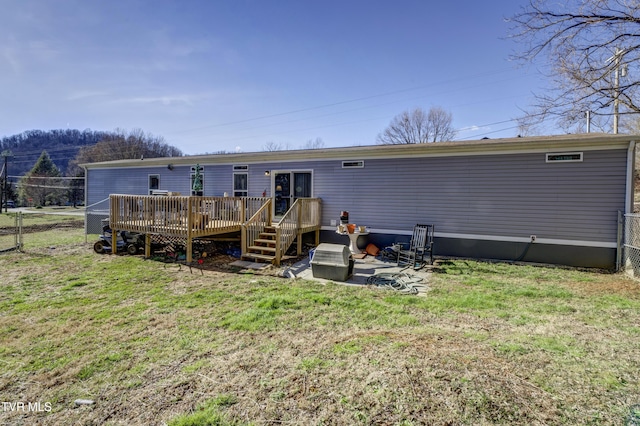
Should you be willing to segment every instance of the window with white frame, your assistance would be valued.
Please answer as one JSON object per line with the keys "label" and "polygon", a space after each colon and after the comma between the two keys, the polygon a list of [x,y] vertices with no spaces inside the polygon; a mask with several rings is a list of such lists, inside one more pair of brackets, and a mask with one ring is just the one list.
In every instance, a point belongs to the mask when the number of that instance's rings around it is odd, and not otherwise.
{"label": "window with white frame", "polygon": [[233,165],[233,197],[248,197],[248,165]]}
{"label": "window with white frame", "polygon": [[160,176],[157,174],[152,174],[148,175],[148,194],[151,195],[153,194],[153,191],[159,190],[160,185],[159,184],[160,180]]}
{"label": "window with white frame", "polygon": [[233,193],[235,197],[248,197],[248,172],[234,172],[233,177]]}

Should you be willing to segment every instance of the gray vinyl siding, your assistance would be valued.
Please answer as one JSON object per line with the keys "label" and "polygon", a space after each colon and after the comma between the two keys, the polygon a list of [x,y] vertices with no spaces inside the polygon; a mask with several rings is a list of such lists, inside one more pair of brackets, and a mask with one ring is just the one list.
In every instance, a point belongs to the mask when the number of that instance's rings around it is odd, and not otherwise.
{"label": "gray vinyl siding", "polygon": [[364,169],[334,170],[334,177],[342,176],[333,189],[334,197],[323,199],[324,212],[335,219],[341,210],[349,210],[351,222],[382,229],[403,230],[411,229],[415,223],[434,223],[437,233],[469,234],[491,236],[527,237],[533,234],[541,238],[615,242],[617,227],[617,210],[624,210],[626,173],[626,150],[585,151],[583,163],[545,163],[545,154],[505,154],[461,157],[418,158],[398,160],[366,160]]}
{"label": "gray vinyl siding", "polygon": [[[90,205],[103,199],[112,194],[148,195],[148,175],[155,174],[160,176],[159,189],[180,193],[182,195],[190,195],[190,166],[176,166],[172,171],[165,167],[148,167],[101,169],[89,169],[87,178],[88,192],[87,204]],[[225,191],[231,193],[233,185],[233,176],[232,165],[214,166],[204,166],[204,189],[205,195],[210,195],[222,196]]]}
{"label": "gray vinyl siding", "polygon": [[[435,223],[437,234],[457,234],[508,237],[527,237],[533,234],[540,238],[615,243],[617,228],[617,211],[625,208],[626,161],[627,151],[622,149],[584,151],[584,162],[568,163],[545,163],[545,153],[503,154],[384,159],[365,159],[365,168],[342,169],[342,160],[333,159],[276,163],[249,163],[248,196],[261,196],[264,190],[271,196],[271,178],[263,173],[267,170],[313,170],[313,196],[322,199],[322,223],[328,227],[331,220],[338,220],[341,210],[350,211],[350,222],[380,230],[410,231],[416,223]],[[89,169],[88,174],[88,205],[99,201],[111,193],[148,194],[148,174],[160,174],[160,189],[190,194],[189,166],[177,166],[171,171],[166,166],[108,169]],[[217,165],[204,165],[204,196],[221,196],[225,192],[233,195],[233,164]],[[361,160],[356,157],[343,160]]]}

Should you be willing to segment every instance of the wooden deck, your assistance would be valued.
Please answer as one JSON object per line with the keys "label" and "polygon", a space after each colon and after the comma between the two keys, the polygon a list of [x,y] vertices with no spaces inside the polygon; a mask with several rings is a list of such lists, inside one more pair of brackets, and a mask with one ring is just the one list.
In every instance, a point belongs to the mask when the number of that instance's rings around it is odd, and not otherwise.
{"label": "wooden deck", "polygon": [[[320,199],[298,199],[278,224],[272,224],[271,207],[271,198],[257,197],[213,197],[191,196],[153,196],[110,194],[110,229],[142,233],[147,236],[147,241],[145,255],[150,257],[148,240],[151,234],[186,238],[187,262],[192,262],[192,239],[236,232],[240,232],[242,237],[242,252],[244,256],[267,227],[274,226],[277,231],[277,241],[274,259],[274,263],[278,264],[282,255],[296,238],[306,232],[314,231],[319,232],[320,226]],[[301,238],[297,239],[300,251]]]}

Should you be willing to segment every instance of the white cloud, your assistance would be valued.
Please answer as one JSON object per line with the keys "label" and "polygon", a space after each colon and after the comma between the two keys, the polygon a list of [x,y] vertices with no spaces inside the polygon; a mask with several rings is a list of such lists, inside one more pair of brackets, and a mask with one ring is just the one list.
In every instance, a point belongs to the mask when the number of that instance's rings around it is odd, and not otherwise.
{"label": "white cloud", "polygon": [[69,101],[73,101],[82,100],[89,98],[96,97],[105,96],[109,94],[107,91],[92,91],[88,90],[86,91],[80,91],[69,94],[66,99]]}
{"label": "white cloud", "polygon": [[191,106],[199,99],[199,95],[167,95],[163,96],[142,96],[125,98],[121,98],[113,101],[117,103],[140,104],[160,104],[168,106],[178,104],[183,104]]}
{"label": "white cloud", "polygon": [[481,131],[485,132],[491,130],[491,126],[487,126],[469,125],[471,126],[464,127],[457,130],[458,133],[471,133]]}
{"label": "white cloud", "polygon": [[15,74],[19,74],[21,72],[22,68],[20,61],[18,60],[14,50],[10,48],[4,48],[1,52],[1,56]]}

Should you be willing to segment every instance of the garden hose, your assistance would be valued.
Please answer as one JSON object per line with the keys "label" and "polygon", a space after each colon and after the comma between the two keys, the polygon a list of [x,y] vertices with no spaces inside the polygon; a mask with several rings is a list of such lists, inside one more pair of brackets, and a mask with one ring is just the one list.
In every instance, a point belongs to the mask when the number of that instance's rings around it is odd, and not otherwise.
{"label": "garden hose", "polygon": [[406,274],[390,273],[379,273],[367,278],[367,284],[371,285],[375,285],[379,287],[387,287],[404,294],[418,294],[418,288],[412,284],[422,282],[422,279],[417,277]]}

